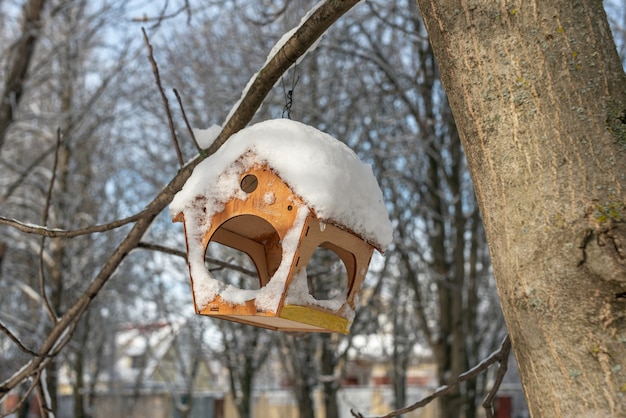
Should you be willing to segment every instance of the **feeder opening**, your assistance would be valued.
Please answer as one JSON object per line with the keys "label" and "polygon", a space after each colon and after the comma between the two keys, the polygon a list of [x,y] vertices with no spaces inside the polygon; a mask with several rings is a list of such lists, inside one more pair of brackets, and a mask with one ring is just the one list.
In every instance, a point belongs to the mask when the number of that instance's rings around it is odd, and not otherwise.
{"label": "feeder opening", "polygon": [[244,290],[258,290],[260,286],[259,276],[255,265],[250,256],[243,252],[214,241],[208,245],[205,257],[205,263],[214,278],[237,288]]}
{"label": "feeder opening", "polygon": [[[225,222],[217,228],[209,241],[205,255],[212,274],[217,278],[242,289],[258,289],[266,285],[278,268],[282,260],[282,248],[279,235],[271,224],[259,216],[246,214],[233,217]],[[255,283],[243,286],[236,282],[246,283],[246,281]],[[231,277],[227,280],[222,278]]]}
{"label": "feeder opening", "polygon": [[328,243],[326,243],[316,249],[308,263],[307,268],[307,277],[309,294],[317,300],[330,300],[347,295],[351,284],[348,276],[348,272],[344,263],[337,253],[328,247]]}
{"label": "feeder opening", "polygon": [[251,193],[255,191],[258,185],[258,179],[255,175],[251,174],[248,174],[243,177],[241,181],[240,186],[243,191],[247,193]]}

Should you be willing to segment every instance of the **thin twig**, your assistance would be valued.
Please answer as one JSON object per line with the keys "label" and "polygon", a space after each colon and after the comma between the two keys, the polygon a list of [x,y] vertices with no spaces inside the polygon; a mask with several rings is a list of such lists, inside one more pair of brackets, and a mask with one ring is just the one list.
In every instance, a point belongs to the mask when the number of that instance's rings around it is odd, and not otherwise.
{"label": "thin twig", "polygon": [[36,391],[38,396],[39,404],[39,411],[41,417],[54,417],[53,411],[49,404],[50,398],[49,389],[47,385],[46,376],[45,370],[42,370],[42,376],[37,380]]}
{"label": "thin twig", "polygon": [[180,107],[182,115],[190,135],[198,151],[198,152],[202,152],[202,149],[196,139],[195,135],[191,126],[189,122],[183,105],[182,100],[177,90],[174,87],[173,91],[176,97]]}
{"label": "thin twig", "polygon": [[140,212],[129,217],[111,222],[106,224],[97,225],[75,230],[65,230],[57,228],[48,228],[44,226],[36,225],[0,216],[0,225],[4,225],[9,226],[26,233],[39,235],[50,238],[73,238],[79,236],[110,231],[141,219],[145,214],[145,209]]}
{"label": "thin twig", "polygon": [[35,377],[33,378],[32,382],[24,395],[20,398],[18,398],[18,402],[12,409],[5,411],[0,411],[0,417],[6,417],[13,416],[20,410],[35,388],[39,379],[39,373],[36,373]]}
{"label": "thin twig", "polygon": [[31,350],[24,345],[19,338],[12,333],[1,321],[0,323],[0,331],[1,331],[8,336],[10,340],[11,340],[24,352],[31,355],[35,356],[39,355],[37,353]]}
{"label": "thin twig", "polygon": [[157,17],[152,18],[146,15],[140,17],[132,18],[132,22],[146,22],[155,21],[155,22],[150,29],[154,30],[160,26],[162,22],[168,19],[171,19],[176,17],[184,11],[188,12],[187,13],[187,24],[189,25],[191,21],[192,13],[190,5],[188,0],[184,0],[184,5],[177,10],[169,14],[165,14],[168,7],[169,1],[165,1],[164,5],[161,11]]}
{"label": "thin twig", "polygon": [[[39,250],[39,288],[40,294],[44,302],[44,305],[49,316],[53,323],[57,323],[57,316],[47,296],[45,288],[45,280],[44,257],[45,243],[46,237],[42,235]],[[61,142],[62,136],[60,128],[58,128],[56,138],[56,149],[54,155],[51,178],[47,192],[45,205],[43,214],[42,225],[47,225],[51,203],[53,190],[56,179],[56,173],[58,166],[59,155],[61,147]]]}
{"label": "thin twig", "polygon": [[[501,344],[499,348],[482,361],[476,366],[461,374],[457,377],[456,381],[448,385],[444,385],[439,387],[430,395],[406,407],[392,411],[385,415],[377,418],[392,418],[412,411],[425,406],[434,400],[443,396],[454,389],[460,384],[475,377],[486,370],[492,365],[497,362],[501,364],[507,362],[510,351],[510,340],[508,334]],[[365,416],[352,408],[351,412],[354,417],[359,418],[365,418]],[[505,376],[503,371],[502,376]]]}
{"label": "thin twig", "polygon": [[[137,248],[145,249],[149,250],[162,252],[168,254],[173,255],[187,259],[187,255],[186,252],[163,246],[156,244],[148,243],[144,242],[140,242],[137,246]],[[236,265],[219,260],[214,258],[206,257],[206,261],[211,264],[214,264],[222,268],[236,271],[252,277],[258,277],[258,274],[254,271],[246,269]]]}
{"label": "thin twig", "polygon": [[60,128],[58,128],[56,134],[56,140],[52,171],[51,179],[49,185],[46,196],[45,206],[43,211],[42,224],[44,227],[47,223],[49,218],[49,213],[51,205],[52,195],[53,190],[56,179],[56,173],[58,166],[59,154],[60,152],[62,136]]}
{"label": "thin twig", "polygon": [[510,336],[507,335],[500,348],[500,353],[499,364],[496,376],[496,378],[492,387],[484,399],[482,405],[485,409],[487,418],[493,418],[495,413],[493,403],[506,373],[508,369],[508,359],[510,354],[511,348]]}
{"label": "thin twig", "polygon": [[137,245],[137,249],[144,249],[148,250],[161,252],[166,254],[173,255],[184,258],[186,260],[187,256],[185,252],[180,250],[156,244],[143,242],[139,242]]}
{"label": "thin twig", "polygon": [[133,22],[137,22],[146,23],[154,21],[155,23],[149,28],[152,30],[156,29],[160,26],[163,21],[177,17],[180,14],[184,11],[187,11],[187,23],[190,24],[191,12],[184,6],[169,14],[165,14],[161,13],[156,17],[150,17],[146,15],[139,17],[134,17],[130,20]]}
{"label": "thin twig", "polygon": [[175,131],[172,115],[169,107],[169,103],[166,95],[161,83],[161,81],[157,64],[154,58],[152,45],[150,44],[149,39],[144,28],[142,26],[142,31],[144,38],[144,40],[149,52],[148,57],[151,64],[156,81],[166,112],[172,141],[175,148],[179,163],[182,168],[184,164],[183,158],[182,154]]}

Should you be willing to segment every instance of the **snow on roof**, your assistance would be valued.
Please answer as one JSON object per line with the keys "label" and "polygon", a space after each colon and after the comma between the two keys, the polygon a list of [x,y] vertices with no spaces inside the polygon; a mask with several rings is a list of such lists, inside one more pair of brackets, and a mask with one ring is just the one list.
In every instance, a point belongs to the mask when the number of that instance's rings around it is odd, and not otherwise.
{"label": "snow on roof", "polygon": [[[232,136],[217,152],[200,163],[170,204],[171,215],[176,220],[181,212],[185,219],[188,248],[188,261],[196,306],[201,310],[218,294],[228,303],[239,304],[254,299],[256,308],[276,312],[287,280],[292,258],[295,254],[301,229],[310,210],[321,220],[350,230],[382,250],[392,241],[392,228],[383,200],[382,194],[370,166],[362,162],[349,147],[329,135],[302,123],[283,119],[262,122],[247,128]],[[241,176],[251,167],[266,165],[277,174],[307,206],[298,205],[296,219],[282,241],[282,261],[267,285],[257,290],[243,290],[215,279],[205,267],[203,240],[210,227],[211,218],[223,210],[226,203],[234,198],[246,200],[248,196],[240,187]],[[289,294],[291,303],[305,305],[312,303],[307,292],[303,292],[304,287],[295,285]],[[198,132],[204,145],[209,143],[218,130],[211,129]],[[345,303],[345,295],[341,295],[340,301],[316,301],[315,304],[331,308]],[[353,312],[347,307],[344,314],[347,319],[352,320]],[[306,271],[294,279],[306,281]]]}
{"label": "snow on roof", "polygon": [[331,136],[303,123],[286,119],[276,119],[259,123],[244,129],[231,137],[217,152],[199,164],[180,192],[175,197],[170,205],[171,216],[175,217],[181,212],[188,218],[194,215],[194,202],[197,196],[209,197],[201,217],[207,219],[220,212],[227,201],[234,197],[246,198],[239,184],[241,174],[255,164],[266,164],[323,220],[351,230],[383,251],[392,239],[392,229],[380,189],[370,166],[362,162],[350,148]]}

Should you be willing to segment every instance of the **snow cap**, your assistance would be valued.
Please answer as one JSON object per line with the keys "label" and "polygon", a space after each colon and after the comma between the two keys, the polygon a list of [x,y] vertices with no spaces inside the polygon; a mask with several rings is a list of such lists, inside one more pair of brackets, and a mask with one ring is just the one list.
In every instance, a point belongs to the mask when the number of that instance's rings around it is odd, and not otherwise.
{"label": "snow cap", "polygon": [[182,189],[176,195],[170,205],[171,216],[175,218],[182,212],[187,219],[200,215],[193,212],[198,210],[194,202],[199,195],[208,199],[201,215],[206,220],[224,209],[224,204],[234,197],[246,198],[240,187],[240,176],[251,167],[257,165],[267,165],[291,188],[320,219],[351,231],[383,251],[392,241],[392,227],[383,200],[383,196],[370,166],[362,162],[348,146],[329,135],[303,123],[286,119],[276,119],[258,123],[236,133],[214,154],[198,164]]}

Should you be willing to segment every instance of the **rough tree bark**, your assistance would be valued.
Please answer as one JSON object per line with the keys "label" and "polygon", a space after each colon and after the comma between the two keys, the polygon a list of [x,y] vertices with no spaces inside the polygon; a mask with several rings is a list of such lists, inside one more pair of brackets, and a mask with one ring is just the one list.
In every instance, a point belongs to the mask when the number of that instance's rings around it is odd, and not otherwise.
{"label": "rough tree bark", "polygon": [[624,194],[626,177],[626,80],[600,0],[562,1],[495,2],[483,0],[417,0],[425,21],[464,146],[483,217],[491,252],[496,280],[531,414],[535,417],[591,417],[626,416],[626,214]]}

